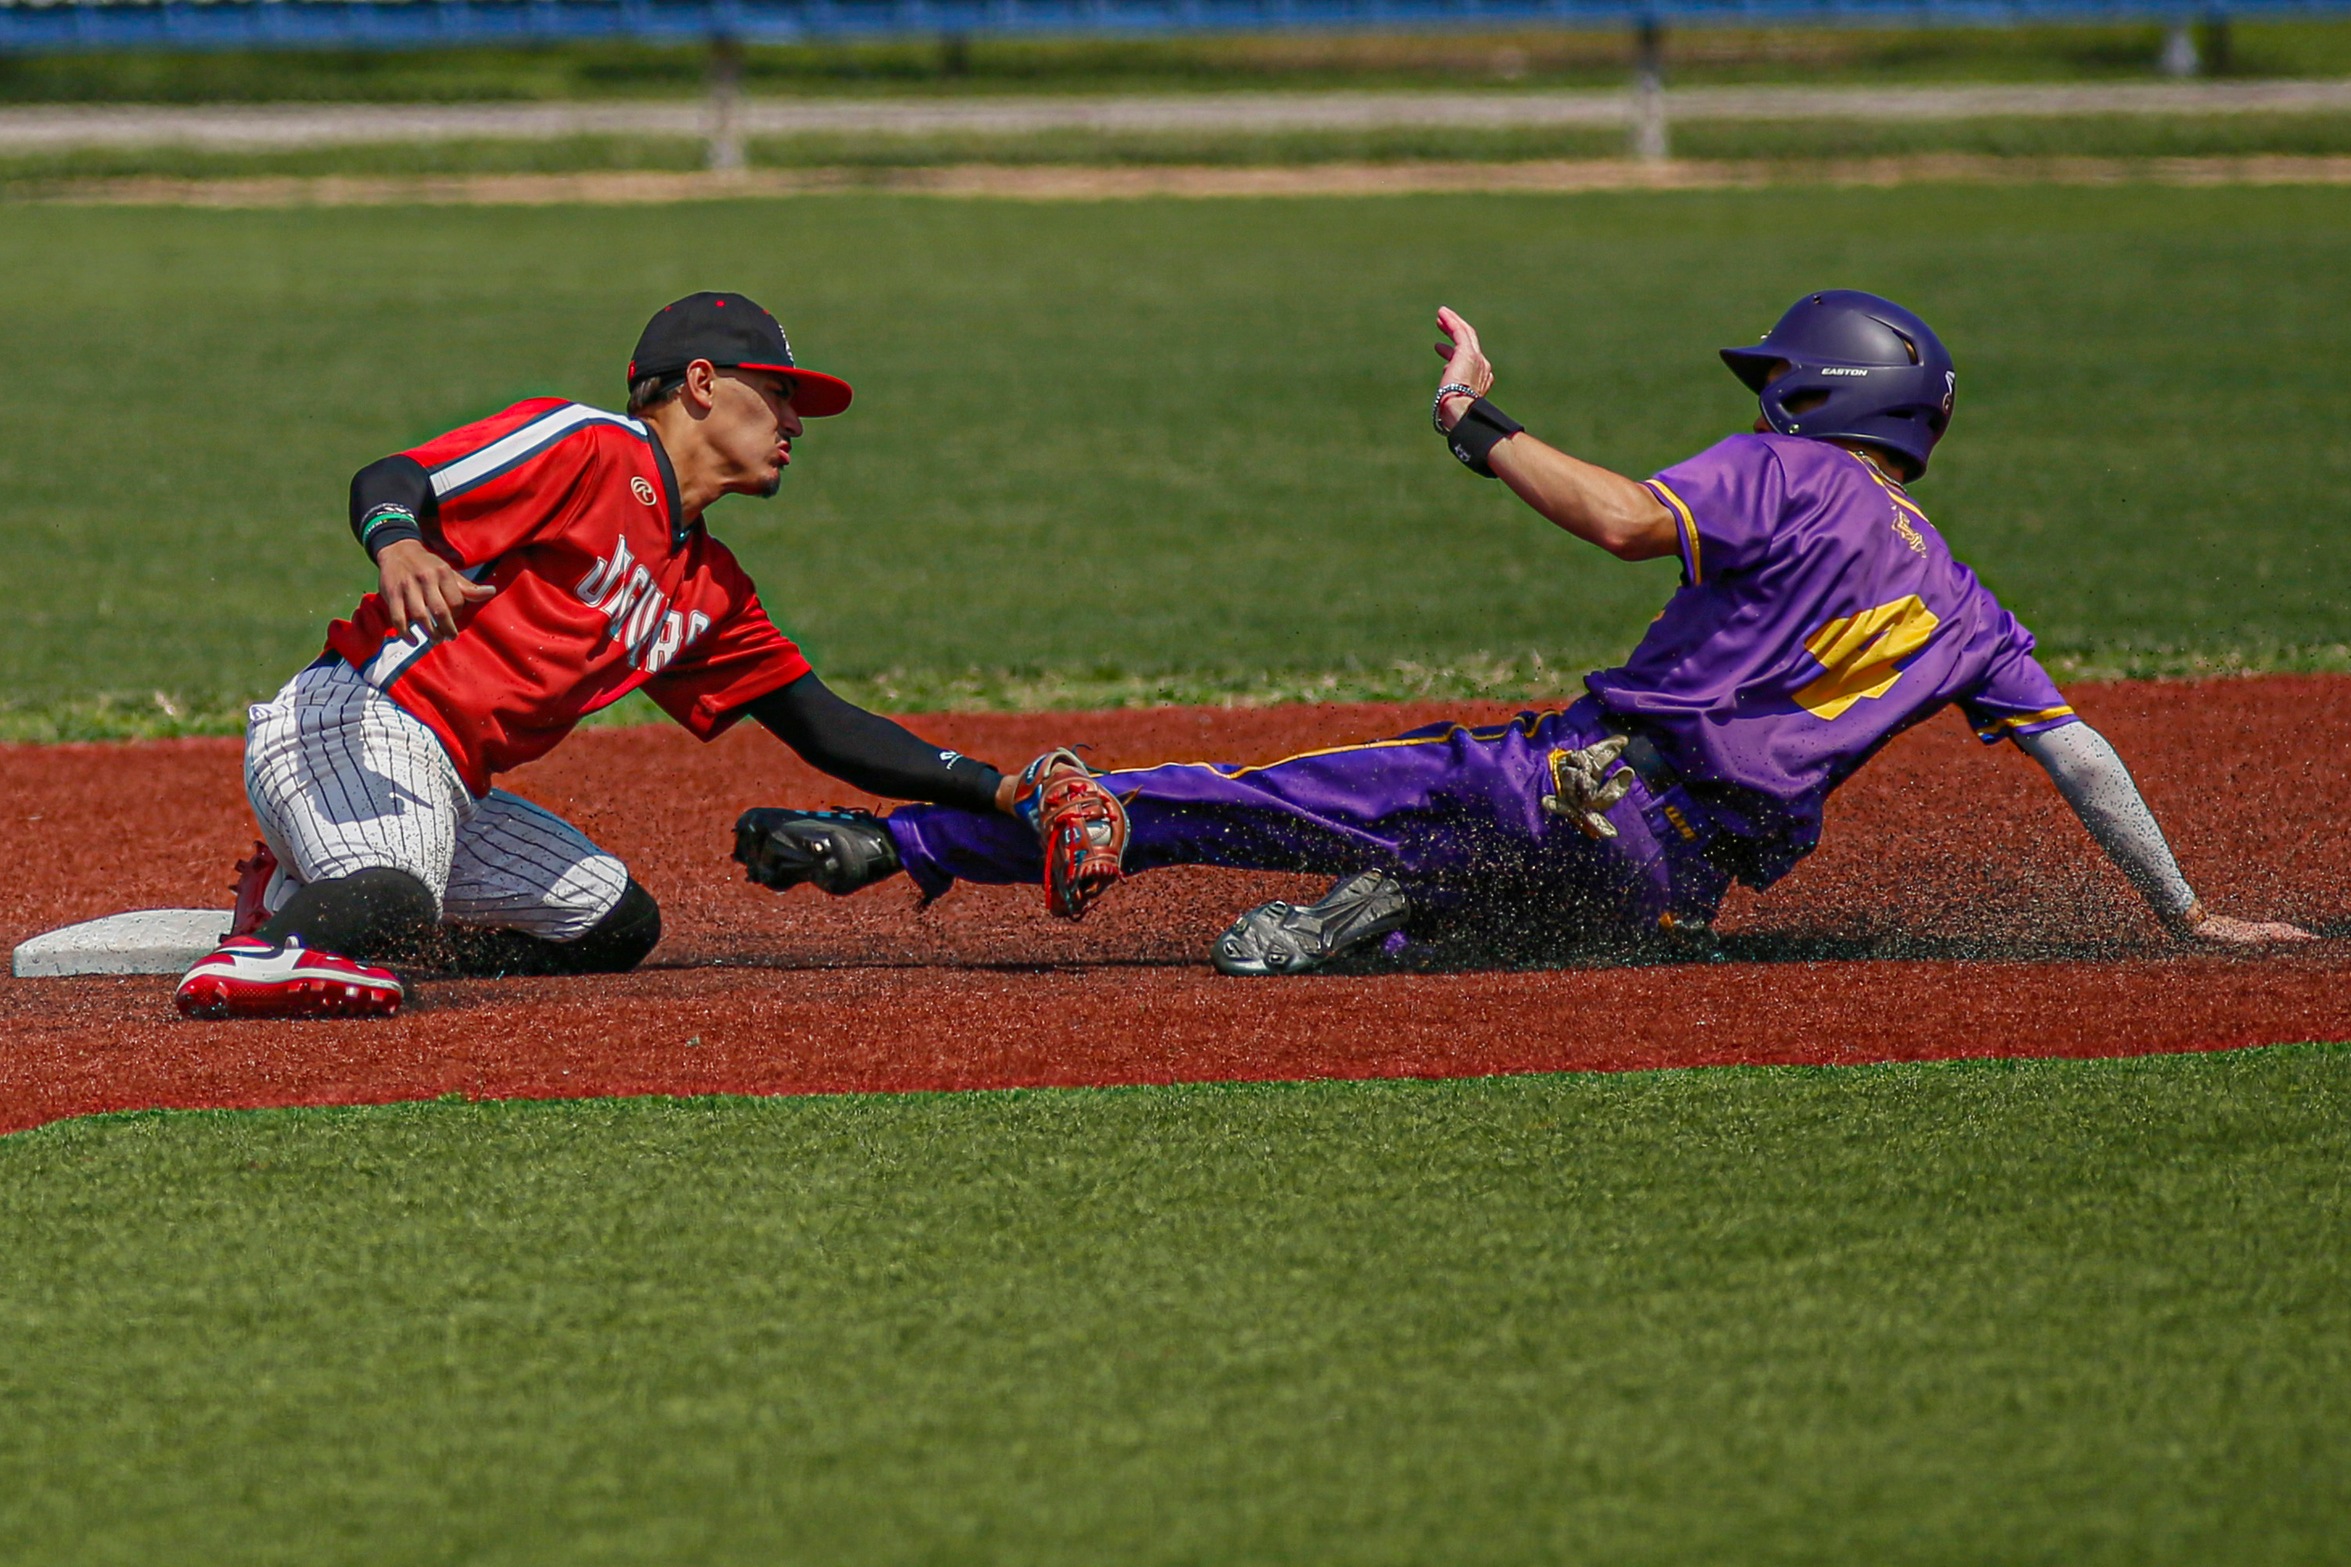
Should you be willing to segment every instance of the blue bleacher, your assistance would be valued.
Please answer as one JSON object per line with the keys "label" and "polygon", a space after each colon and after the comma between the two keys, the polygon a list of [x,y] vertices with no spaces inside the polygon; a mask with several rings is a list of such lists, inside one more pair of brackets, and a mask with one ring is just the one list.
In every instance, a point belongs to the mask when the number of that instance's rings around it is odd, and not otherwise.
{"label": "blue bleacher", "polygon": [[1722,24],[1864,26],[2180,20],[2344,13],[2351,0],[395,0],[0,0],[0,53],[149,49],[406,49],[613,39],[680,42],[725,38],[754,43],[948,36],[1133,36],[1290,30],[1413,30],[1455,26],[1494,30],[1522,27],[1619,28],[1645,21],[1667,26]]}

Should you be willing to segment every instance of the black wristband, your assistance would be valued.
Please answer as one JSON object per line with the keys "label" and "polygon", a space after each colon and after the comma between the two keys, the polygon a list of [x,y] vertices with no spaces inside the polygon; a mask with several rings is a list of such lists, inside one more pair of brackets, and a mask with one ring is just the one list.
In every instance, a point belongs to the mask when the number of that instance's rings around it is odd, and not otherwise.
{"label": "black wristband", "polygon": [[408,508],[390,502],[377,507],[360,520],[359,534],[363,547],[372,559],[379,559],[383,550],[391,544],[404,540],[423,540],[422,529]]}
{"label": "black wristband", "polygon": [[1500,441],[1523,431],[1524,427],[1486,399],[1480,398],[1474,400],[1446,438],[1449,450],[1464,465],[1482,477],[1496,477],[1490,465],[1490,452]]}
{"label": "black wristband", "polygon": [[436,518],[437,502],[427,471],[412,457],[400,454],[377,460],[357,472],[351,481],[349,517],[352,532],[373,559],[379,556],[383,548],[402,539],[423,539],[426,526]]}

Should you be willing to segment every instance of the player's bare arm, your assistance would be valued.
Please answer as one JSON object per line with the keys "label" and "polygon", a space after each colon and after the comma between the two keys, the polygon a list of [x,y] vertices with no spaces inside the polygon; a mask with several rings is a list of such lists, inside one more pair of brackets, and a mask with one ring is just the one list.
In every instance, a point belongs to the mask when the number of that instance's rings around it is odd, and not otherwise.
{"label": "player's bare arm", "polygon": [[[1674,555],[1677,549],[1676,522],[1669,511],[1645,485],[1562,452],[1520,429],[1497,440],[1482,456],[1491,471],[1548,521],[1623,560],[1643,560]],[[1473,326],[1447,306],[1438,311],[1438,324],[1447,337],[1435,350],[1446,359],[1435,419],[1442,431],[1452,432],[1477,409],[1493,384],[1493,371]]]}

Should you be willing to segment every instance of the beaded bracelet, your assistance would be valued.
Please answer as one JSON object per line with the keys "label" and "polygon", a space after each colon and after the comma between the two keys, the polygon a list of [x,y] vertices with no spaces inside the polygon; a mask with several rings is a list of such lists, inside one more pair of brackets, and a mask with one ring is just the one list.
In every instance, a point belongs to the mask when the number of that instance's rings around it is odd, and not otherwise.
{"label": "beaded bracelet", "polygon": [[1468,397],[1474,401],[1479,395],[1471,386],[1463,383],[1447,383],[1440,386],[1432,402],[1431,413],[1432,428],[1441,435],[1448,433],[1441,421],[1442,404],[1447,397],[1456,394]]}

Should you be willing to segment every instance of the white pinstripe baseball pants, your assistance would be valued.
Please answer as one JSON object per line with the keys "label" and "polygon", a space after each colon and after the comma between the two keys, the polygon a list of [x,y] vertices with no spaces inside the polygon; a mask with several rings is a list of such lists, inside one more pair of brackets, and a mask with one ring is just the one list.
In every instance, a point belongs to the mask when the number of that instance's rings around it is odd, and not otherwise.
{"label": "white pinstripe baseball pants", "polygon": [[476,800],[465,787],[440,740],[422,722],[365,682],[345,663],[337,661],[303,669],[272,700],[250,707],[244,768],[248,798],[279,866],[263,900],[274,914],[300,885],[381,867],[407,871],[431,889],[445,921],[465,926],[512,929],[555,942],[578,939],[615,907],[628,882],[626,866],[554,813],[500,790]]}

